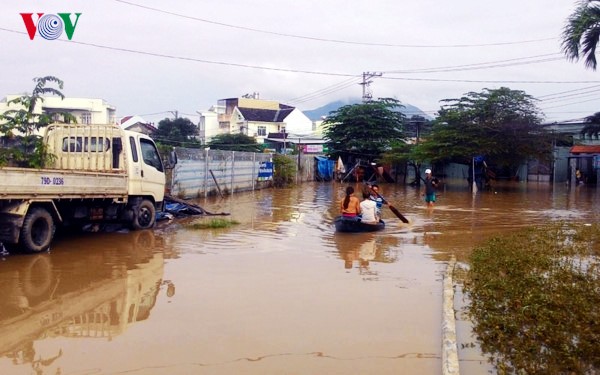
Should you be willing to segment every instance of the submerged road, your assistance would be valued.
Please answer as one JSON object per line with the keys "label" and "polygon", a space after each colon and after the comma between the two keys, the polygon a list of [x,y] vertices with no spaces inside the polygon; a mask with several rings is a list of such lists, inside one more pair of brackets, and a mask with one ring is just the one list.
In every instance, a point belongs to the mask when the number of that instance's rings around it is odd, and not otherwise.
{"label": "submerged road", "polygon": [[[228,229],[194,230],[186,225],[212,217],[194,217],[163,224],[151,231],[124,233],[91,233],[59,237],[49,254],[4,256],[0,265],[0,374],[418,374],[442,374],[443,282],[449,260],[455,257],[459,265],[467,261],[472,246],[493,236],[551,220],[588,221],[598,217],[598,195],[595,189],[529,184],[497,186],[494,191],[472,195],[461,180],[440,190],[434,210],[427,209],[415,188],[382,184],[381,193],[411,221],[404,225],[384,206],[385,231],[373,233],[351,234],[334,233],[332,222],[346,186],[336,183],[308,183],[292,189],[258,191],[194,201],[211,212],[231,212],[229,218],[240,223]],[[462,298],[459,288],[455,301],[461,374],[481,374],[490,370],[478,350],[460,345],[474,342],[461,309]]]}

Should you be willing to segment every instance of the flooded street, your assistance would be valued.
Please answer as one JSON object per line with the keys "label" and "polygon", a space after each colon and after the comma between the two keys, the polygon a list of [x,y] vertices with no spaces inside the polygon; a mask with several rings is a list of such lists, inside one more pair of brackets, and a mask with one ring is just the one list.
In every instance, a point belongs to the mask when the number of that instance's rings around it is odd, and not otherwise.
{"label": "flooded street", "polygon": [[[0,265],[0,374],[441,374],[442,278],[451,255],[464,263],[475,243],[518,228],[558,220],[589,222],[598,220],[600,193],[594,187],[515,183],[495,186],[493,191],[472,195],[463,181],[453,181],[439,191],[435,208],[427,210],[416,188],[383,184],[380,193],[412,222],[404,225],[384,206],[385,231],[359,234],[334,233],[333,221],[346,185],[335,183],[307,183],[293,189],[256,191],[196,201],[210,212],[226,212],[240,224],[226,229],[200,230],[186,228],[186,224],[211,218],[188,218],[160,224],[155,230],[126,233],[97,233],[58,237],[49,254],[3,256]],[[459,350],[461,374],[481,374],[490,370],[475,351]],[[471,342],[466,324],[458,321],[459,344]]]}

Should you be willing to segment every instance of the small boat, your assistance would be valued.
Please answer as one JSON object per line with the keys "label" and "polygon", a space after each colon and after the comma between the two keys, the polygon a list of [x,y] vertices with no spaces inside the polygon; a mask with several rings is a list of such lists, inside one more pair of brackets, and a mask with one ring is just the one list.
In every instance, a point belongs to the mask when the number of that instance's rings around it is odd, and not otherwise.
{"label": "small boat", "polygon": [[364,232],[370,232],[377,231],[381,230],[385,228],[385,222],[381,220],[377,224],[373,224],[365,223],[361,222],[359,217],[347,217],[339,216],[335,218],[335,227],[337,232],[349,232],[353,233]]}

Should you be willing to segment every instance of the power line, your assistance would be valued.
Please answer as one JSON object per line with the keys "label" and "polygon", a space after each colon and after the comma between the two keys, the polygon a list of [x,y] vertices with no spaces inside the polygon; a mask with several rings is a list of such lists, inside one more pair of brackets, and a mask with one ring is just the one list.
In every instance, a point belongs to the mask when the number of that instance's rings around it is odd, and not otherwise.
{"label": "power line", "polygon": [[339,91],[356,84],[359,82],[359,76],[356,76],[338,83],[310,93],[294,98],[288,100],[285,102],[298,104],[302,103],[331,94],[331,93]]}
{"label": "power line", "polygon": [[596,89],[598,90],[592,90],[592,91],[573,94],[555,97],[555,98],[544,99],[540,100],[544,102],[544,104],[551,103],[558,101],[562,101],[566,98],[572,98],[570,99],[579,98],[584,98],[592,96],[597,95],[597,93],[600,89]]}
{"label": "power line", "polygon": [[560,105],[548,107],[545,108],[548,109],[549,109],[561,107],[568,106],[576,104],[584,103],[588,102],[597,101],[599,98],[600,100],[600,96],[591,99],[583,101],[580,101],[572,103],[568,103]]}
{"label": "power line", "polygon": [[[209,64],[246,68],[273,71],[317,75],[349,77],[355,77],[355,74],[315,71],[269,67],[263,66],[209,60],[171,55],[130,49],[83,42],[70,40],[56,39],[60,42],[76,44],[110,50],[171,59]],[[568,83],[572,84],[583,83],[600,83],[600,81],[592,81],[588,80],[582,81],[541,81],[497,80],[479,80],[457,79],[410,78],[406,77],[388,77],[384,76],[380,79],[394,80],[413,81],[446,82],[477,83],[492,83],[501,84],[505,83],[526,84],[564,84]],[[24,35],[27,33],[0,27],[0,30]]]}
{"label": "power line", "polygon": [[[462,65],[434,68],[427,68],[408,70],[384,71],[385,74],[397,74],[428,73],[451,72],[475,70],[523,65],[564,60],[564,56],[561,54],[553,53],[555,54],[550,54],[504,60],[490,62]],[[545,58],[535,60],[531,60],[530,59],[539,57],[545,57]],[[555,56],[557,57],[547,57],[548,56]],[[530,61],[522,61],[524,60],[528,60]]]}
{"label": "power line", "polygon": [[555,96],[573,92],[576,92],[590,89],[598,87],[600,87],[600,85],[592,85],[594,86],[590,86],[582,88],[569,90],[556,93],[538,96],[536,97],[539,99],[541,98]]}
{"label": "power line", "polygon": [[457,79],[444,79],[422,78],[393,77],[385,77],[385,76],[380,79],[396,80],[415,81],[445,82],[450,82],[473,83],[490,83],[501,84],[506,83],[529,84],[563,84],[570,83],[568,84],[585,83],[600,83],[600,81],[588,81],[590,80],[582,81],[537,81],[525,80],[521,81],[517,80],[479,80]]}
{"label": "power line", "polygon": [[[70,40],[57,39],[56,41],[94,47],[104,49],[143,55],[158,57],[209,64],[229,66],[247,68],[264,70],[284,72],[318,75],[336,76],[347,77],[353,77],[357,75],[353,74],[325,72],[302,70],[270,67],[254,65],[209,60],[171,55],[137,50],[125,48],[108,46],[94,43],[90,43]],[[6,29],[0,27],[0,30],[15,33],[26,35],[26,33],[14,30]]]}
{"label": "power line", "polygon": [[519,41],[475,44],[461,44],[439,45],[396,44],[386,43],[363,42],[313,37],[302,35],[282,33],[242,26],[229,24],[173,12],[143,5],[123,0],[114,0],[117,2],[124,4],[141,8],[152,11],[215,25],[225,27],[241,30],[265,34],[322,42],[367,46],[390,47],[415,48],[461,48],[476,47],[499,46],[534,43],[544,41],[555,40],[558,38],[547,38]]}

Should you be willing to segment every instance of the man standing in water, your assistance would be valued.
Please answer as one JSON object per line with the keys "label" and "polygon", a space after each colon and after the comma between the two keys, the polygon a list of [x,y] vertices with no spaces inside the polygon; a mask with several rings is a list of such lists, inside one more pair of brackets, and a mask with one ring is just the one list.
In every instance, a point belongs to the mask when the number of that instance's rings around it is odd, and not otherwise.
{"label": "man standing in water", "polygon": [[432,172],[431,169],[426,169],[425,174],[425,179],[423,180],[425,184],[425,201],[427,204],[427,206],[432,208],[436,199],[435,192],[435,188],[437,184],[435,180],[432,176]]}

